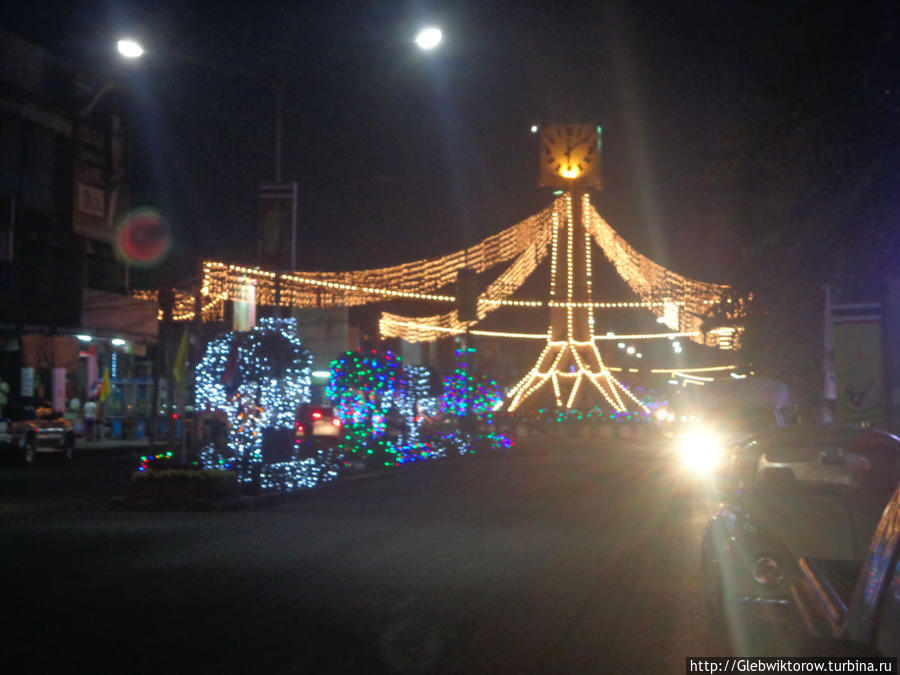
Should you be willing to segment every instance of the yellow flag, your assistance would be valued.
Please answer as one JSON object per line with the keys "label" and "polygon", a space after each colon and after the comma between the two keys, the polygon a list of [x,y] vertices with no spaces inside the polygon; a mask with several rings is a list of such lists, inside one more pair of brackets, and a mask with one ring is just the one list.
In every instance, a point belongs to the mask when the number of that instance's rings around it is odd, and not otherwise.
{"label": "yellow flag", "polygon": [[185,365],[188,355],[188,330],[185,326],[176,354],[173,367],[173,378],[180,387],[184,384],[186,375],[186,369]]}
{"label": "yellow flag", "polygon": [[101,403],[109,396],[111,392],[110,377],[110,371],[107,366],[104,370],[101,388],[99,394],[99,399]]}

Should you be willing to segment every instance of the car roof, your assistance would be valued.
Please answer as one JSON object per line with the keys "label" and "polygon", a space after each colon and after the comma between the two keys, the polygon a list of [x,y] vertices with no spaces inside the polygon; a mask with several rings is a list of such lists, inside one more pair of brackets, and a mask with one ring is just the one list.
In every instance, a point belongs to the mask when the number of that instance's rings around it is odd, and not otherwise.
{"label": "car roof", "polygon": [[852,426],[820,425],[795,425],[767,430],[753,434],[744,439],[743,443],[755,441],[761,444],[808,442],[837,442],[853,440],[878,440],[891,441],[900,444],[900,438],[893,434],[882,430]]}

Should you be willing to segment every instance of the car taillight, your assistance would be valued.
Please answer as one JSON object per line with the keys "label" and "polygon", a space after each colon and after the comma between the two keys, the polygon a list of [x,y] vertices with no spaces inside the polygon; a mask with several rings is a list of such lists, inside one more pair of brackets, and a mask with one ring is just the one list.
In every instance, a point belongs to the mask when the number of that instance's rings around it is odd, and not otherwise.
{"label": "car taillight", "polygon": [[784,580],[784,574],[782,566],[778,560],[768,555],[765,555],[758,558],[754,563],[752,570],[753,578],[759,583],[768,587],[773,587],[778,585]]}
{"label": "car taillight", "polygon": [[312,419],[317,420],[322,418],[322,413],[317,411],[312,413]]}
{"label": "car taillight", "polygon": [[301,433],[302,434],[304,432],[305,428],[303,425],[298,423],[296,426],[297,433]]}
{"label": "car taillight", "polygon": [[337,418],[333,418],[332,420],[332,424],[337,427],[340,427],[341,425],[341,420]]}

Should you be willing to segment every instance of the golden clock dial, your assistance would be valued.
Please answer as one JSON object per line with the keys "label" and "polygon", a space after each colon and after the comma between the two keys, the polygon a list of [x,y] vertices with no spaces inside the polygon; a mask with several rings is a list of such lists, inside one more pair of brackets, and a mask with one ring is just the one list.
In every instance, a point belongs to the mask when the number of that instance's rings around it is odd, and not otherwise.
{"label": "golden clock dial", "polygon": [[600,188],[602,184],[600,177],[600,128],[592,125],[576,124],[559,124],[541,126],[540,146],[540,176],[539,183],[543,186],[567,189],[589,186]]}
{"label": "golden clock dial", "polygon": [[595,128],[587,125],[556,125],[546,130],[543,136],[543,161],[547,168],[552,172],[566,179],[576,179],[587,171],[597,159],[597,134]]}

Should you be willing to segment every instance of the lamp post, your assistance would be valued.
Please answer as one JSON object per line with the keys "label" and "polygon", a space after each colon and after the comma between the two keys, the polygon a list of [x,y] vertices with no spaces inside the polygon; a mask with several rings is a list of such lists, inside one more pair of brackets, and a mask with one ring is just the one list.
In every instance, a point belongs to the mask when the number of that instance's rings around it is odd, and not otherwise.
{"label": "lamp post", "polygon": [[[284,120],[284,101],[288,82],[309,71],[305,71],[273,81],[254,72],[203,60],[183,54],[173,53],[174,57],[205,67],[242,76],[246,79],[263,84],[273,91],[275,104],[274,147],[274,182],[278,184],[282,183],[282,171]],[[413,40],[422,51],[433,51],[443,43],[443,32],[439,27],[432,25],[421,27]],[[134,38],[123,37],[116,42],[117,51],[123,59],[134,61],[144,57],[147,53],[142,44]],[[87,117],[105,95],[119,85],[116,81],[110,81],[98,90],[92,99],[79,113],[80,118]]]}
{"label": "lamp post", "polygon": [[[91,99],[84,107],[77,111],[77,117],[82,120],[88,117],[98,104],[110,91],[119,87],[119,82],[115,80],[110,80],[100,87],[95,93]],[[117,41],[117,51],[124,59],[131,60],[139,59],[145,53],[141,45],[135,40],[128,38],[124,38]]]}

